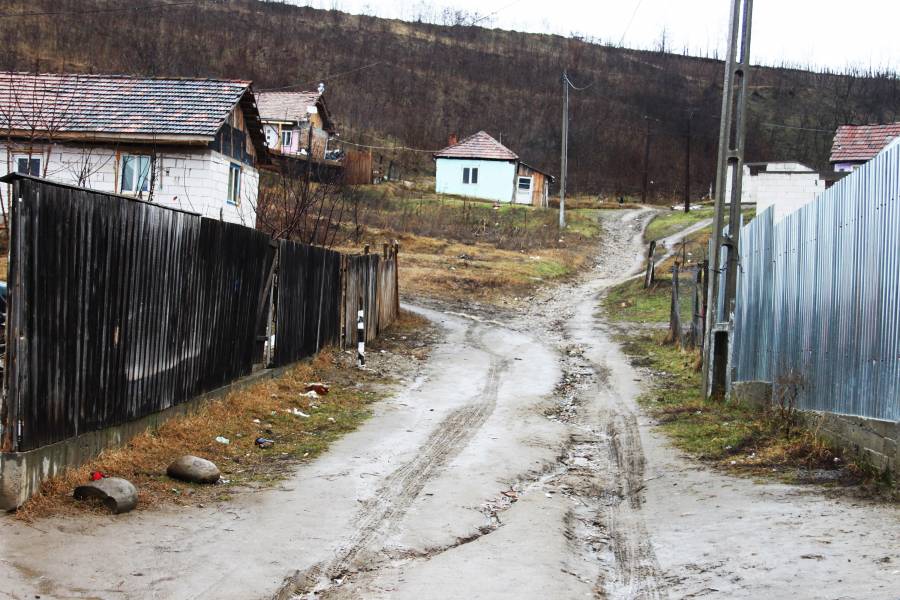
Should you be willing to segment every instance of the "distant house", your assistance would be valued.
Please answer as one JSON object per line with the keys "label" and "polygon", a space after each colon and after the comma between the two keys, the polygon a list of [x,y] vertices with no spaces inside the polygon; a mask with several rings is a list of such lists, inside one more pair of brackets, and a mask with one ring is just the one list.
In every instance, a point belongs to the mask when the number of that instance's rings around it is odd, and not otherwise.
{"label": "distant house", "polygon": [[[156,203],[254,227],[258,188],[258,168],[270,164],[250,81],[232,80],[149,78],[115,75],[35,74],[0,72],[0,168],[103,191],[135,196]],[[4,216],[10,191],[3,192]]]}
{"label": "distant house", "polygon": [[324,85],[320,85],[317,91],[305,92],[260,92],[257,96],[257,102],[265,134],[266,144],[274,153],[305,159],[309,151],[314,161],[339,158],[329,151],[329,142],[335,134],[335,127],[324,99]]}
{"label": "distant house", "polygon": [[835,172],[850,172],[869,161],[889,144],[893,140],[900,137],[900,122],[890,124],[866,125],[845,125],[838,128],[834,138],[830,161]]}
{"label": "distant house", "polygon": [[[799,162],[754,162],[744,164],[742,183],[741,204],[755,205],[757,214],[772,206],[776,222],[813,200],[825,190],[825,181],[817,171]],[[731,190],[731,179],[729,175],[726,188],[726,198],[730,200]]]}
{"label": "distant house", "polygon": [[517,155],[485,132],[481,131],[458,142],[452,136],[448,147],[434,154],[436,165],[436,192],[508,203],[526,204],[538,207],[548,207],[549,195],[549,185],[553,180],[552,176],[521,161]]}

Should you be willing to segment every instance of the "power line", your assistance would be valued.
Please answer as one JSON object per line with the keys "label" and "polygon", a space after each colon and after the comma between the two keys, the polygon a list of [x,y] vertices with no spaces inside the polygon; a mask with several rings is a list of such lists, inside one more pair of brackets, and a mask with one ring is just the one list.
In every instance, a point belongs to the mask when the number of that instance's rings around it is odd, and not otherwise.
{"label": "power line", "polygon": [[490,18],[522,1],[520,0],[513,0],[513,1],[503,6],[488,14],[478,18],[471,21],[470,26]]}
{"label": "power line", "polygon": [[323,81],[333,80],[340,77],[367,69],[372,68],[381,64],[386,64],[385,61],[378,61],[345,71],[327,75],[316,79],[292,84],[280,87],[260,89],[261,92],[272,91],[277,91],[300,87],[303,87]]}
{"label": "power line", "polygon": [[765,127],[780,128],[785,129],[806,131],[826,133],[832,135],[836,132],[833,130],[826,129],[795,126],[765,122],[760,124]]}
{"label": "power line", "polygon": [[141,10],[149,10],[159,8],[168,8],[202,4],[208,2],[208,0],[186,0],[179,2],[163,2],[145,5],[114,8],[91,9],[81,10],[69,10],[21,13],[8,13],[0,14],[0,18],[21,18],[51,16],[78,15],[90,14],[113,13]]}
{"label": "power line", "polygon": [[582,91],[587,89],[593,86],[595,82],[592,82],[585,86],[581,87],[577,87],[569,78],[566,72],[564,70],[563,77],[564,79],[571,88],[575,91]]}
{"label": "power line", "polygon": [[376,146],[356,143],[341,139],[336,142],[342,144],[346,144],[357,147],[375,150],[398,150],[414,152],[429,153],[433,154],[442,151],[440,150],[431,150],[407,147],[405,146]]}
{"label": "power line", "polygon": [[641,5],[643,0],[638,0],[636,4],[635,8],[621,37],[619,44],[620,48],[623,45],[625,37],[631,26]]}

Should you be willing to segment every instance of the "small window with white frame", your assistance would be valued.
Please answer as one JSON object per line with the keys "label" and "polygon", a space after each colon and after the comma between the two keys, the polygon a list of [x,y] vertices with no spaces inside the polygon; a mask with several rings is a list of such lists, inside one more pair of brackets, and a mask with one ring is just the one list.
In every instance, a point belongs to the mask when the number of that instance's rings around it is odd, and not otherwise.
{"label": "small window with white frame", "polygon": [[281,135],[281,144],[283,148],[291,148],[293,141],[293,131],[289,129],[283,129]]}
{"label": "small window with white frame", "polygon": [[236,163],[230,163],[228,184],[227,203],[237,206],[240,205],[241,179],[241,166]]}
{"label": "small window with white frame", "polygon": [[41,158],[30,155],[24,155],[15,157],[15,172],[19,174],[41,177]]}
{"label": "small window with white frame", "polygon": [[463,184],[478,184],[478,169],[476,166],[475,168],[465,167],[463,170]]}
{"label": "small window with white frame", "polygon": [[139,194],[145,192],[149,192],[150,186],[151,170],[152,158],[148,155],[140,155],[124,154],[121,159],[120,193]]}

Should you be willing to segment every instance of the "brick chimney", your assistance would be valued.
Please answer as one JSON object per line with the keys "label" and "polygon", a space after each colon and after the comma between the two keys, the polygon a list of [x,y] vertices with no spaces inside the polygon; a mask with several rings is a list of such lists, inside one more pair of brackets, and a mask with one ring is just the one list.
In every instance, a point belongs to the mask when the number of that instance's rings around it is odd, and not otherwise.
{"label": "brick chimney", "polygon": [[448,146],[453,146],[457,144],[458,142],[458,138],[456,133],[454,132],[455,133],[450,133],[448,137]]}

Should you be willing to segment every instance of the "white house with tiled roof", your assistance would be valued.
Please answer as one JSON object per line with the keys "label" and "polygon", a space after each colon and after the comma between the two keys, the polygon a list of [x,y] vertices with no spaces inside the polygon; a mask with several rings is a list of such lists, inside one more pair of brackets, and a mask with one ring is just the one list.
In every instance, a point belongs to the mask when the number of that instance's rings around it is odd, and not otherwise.
{"label": "white house with tiled roof", "polygon": [[[159,204],[254,227],[256,222],[259,168],[271,164],[250,82],[235,80],[144,78],[115,75],[36,74],[0,72],[0,173],[19,172],[101,191],[131,195]],[[10,189],[0,189],[5,220]]]}
{"label": "white house with tiled roof", "polygon": [[446,194],[504,202],[547,207],[549,195],[549,183],[553,180],[551,176],[522,162],[518,156],[484,131],[480,131],[458,142],[452,138],[448,147],[434,154],[436,166],[436,193]]}

